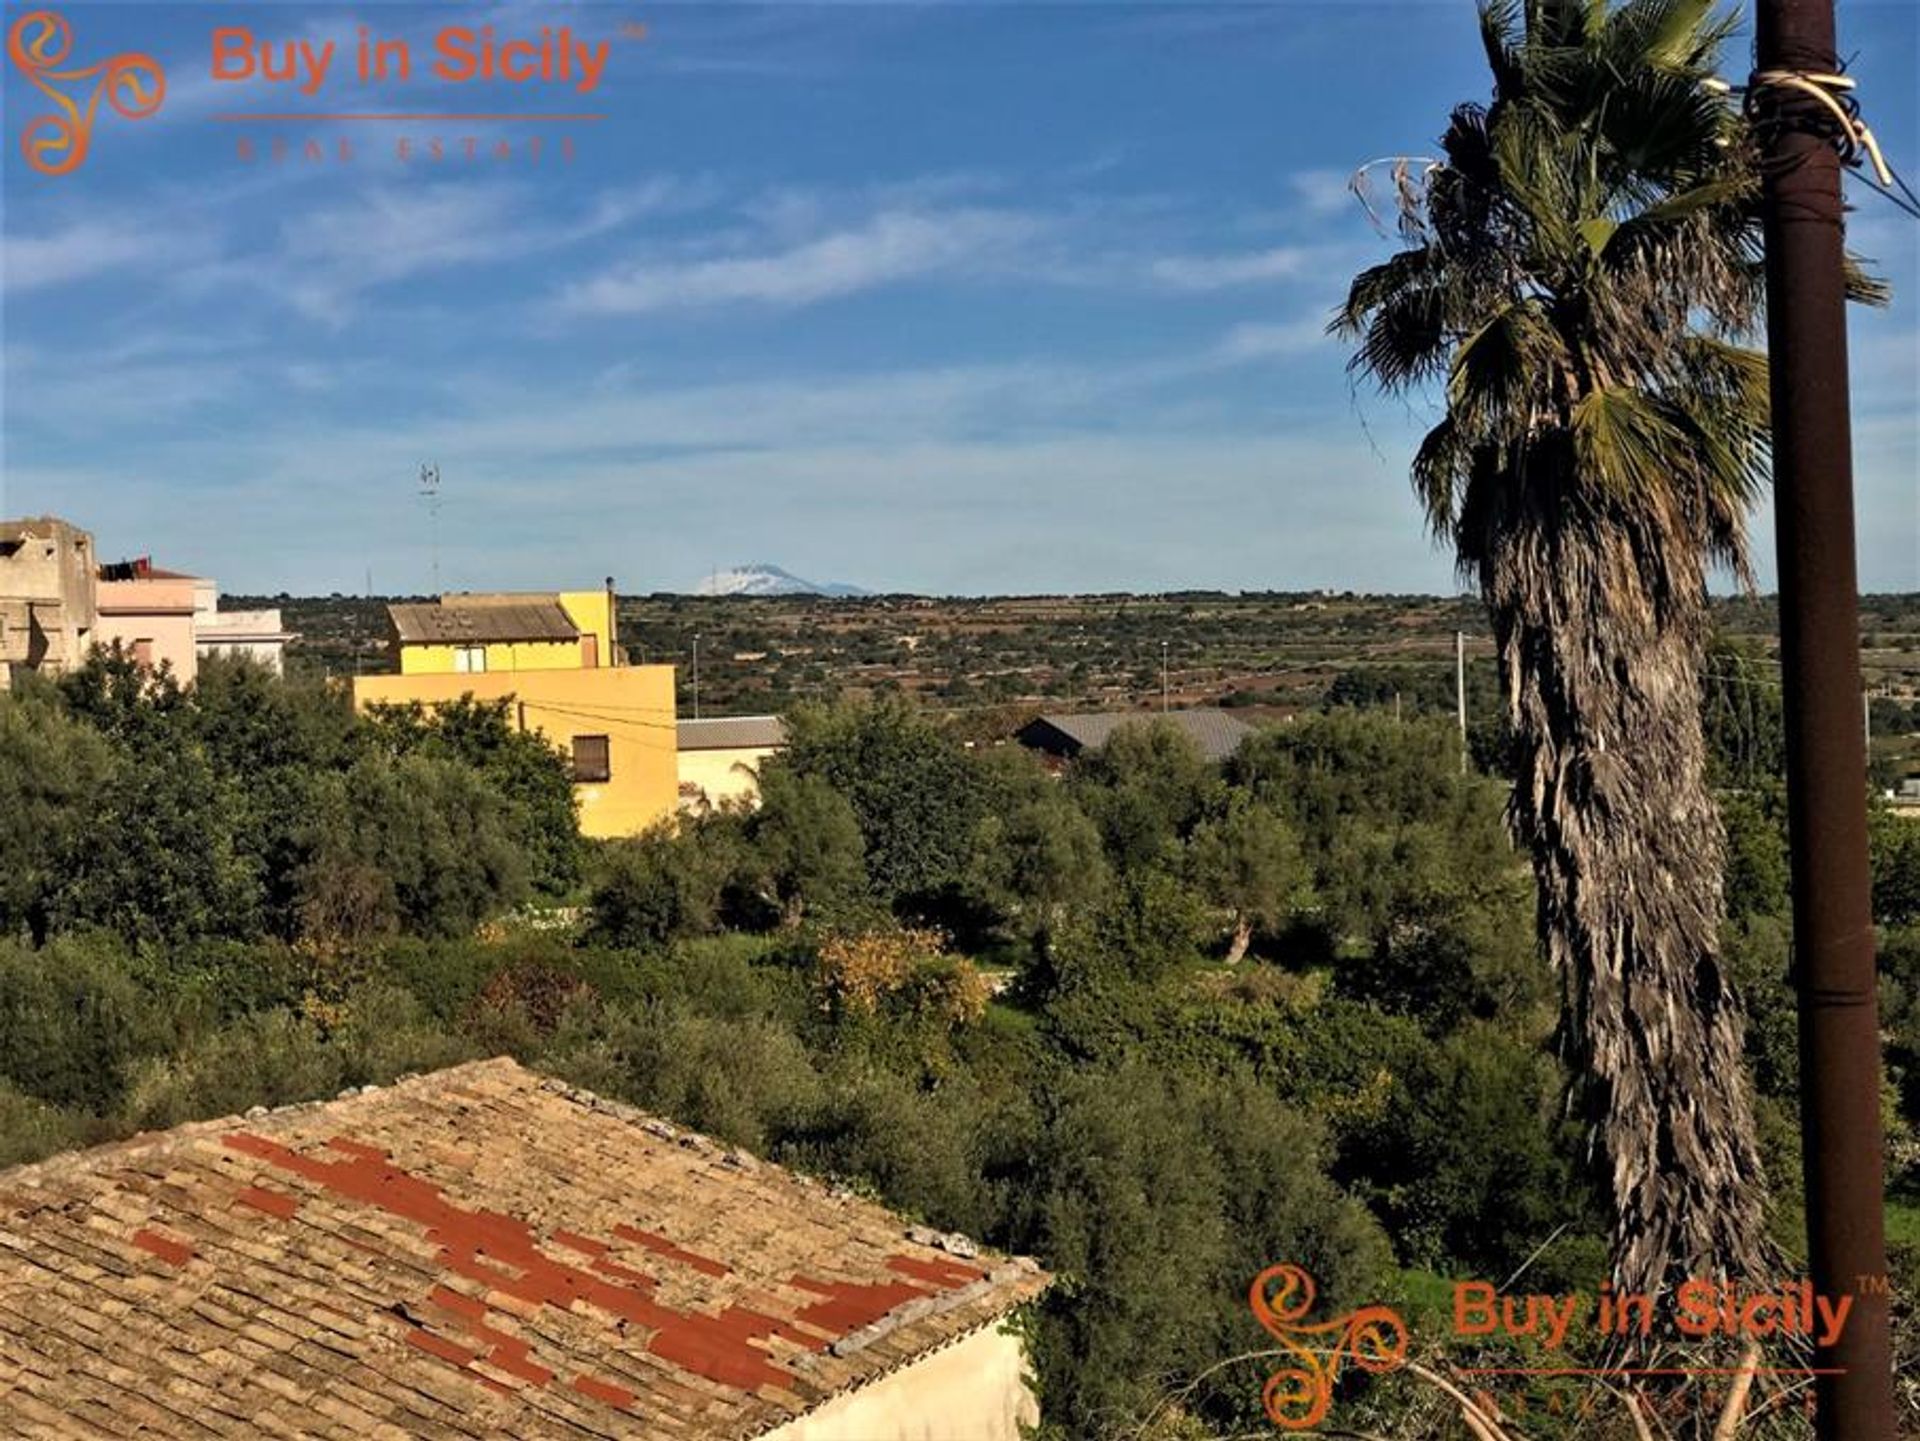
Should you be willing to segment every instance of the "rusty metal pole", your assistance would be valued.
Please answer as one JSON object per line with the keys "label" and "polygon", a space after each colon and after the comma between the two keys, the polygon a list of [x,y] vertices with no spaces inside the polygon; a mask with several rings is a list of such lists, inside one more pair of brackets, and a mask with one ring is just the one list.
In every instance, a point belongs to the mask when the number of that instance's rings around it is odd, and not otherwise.
{"label": "rusty metal pole", "polygon": [[[1815,1351],[1817,1432],[1822,1441],[1896,1441],[1884,1227],[1879,1033],[1867,842],[1865,756],[1858,710],[1861,692],[1845,309],[1842,165],[1834,141],[1836,118],[1815,98],[1758,79],[1753,90],[1763,146],[1767,305],[1793,897],[1794,952],[1802,1071],[1803,1158],[1812,1280],[1820,1295],[1853,1297],[1853,1311],[1838,1342]],[[1757,0],[1756,70],[1832,74],[1838,70],[1833,0]]]}

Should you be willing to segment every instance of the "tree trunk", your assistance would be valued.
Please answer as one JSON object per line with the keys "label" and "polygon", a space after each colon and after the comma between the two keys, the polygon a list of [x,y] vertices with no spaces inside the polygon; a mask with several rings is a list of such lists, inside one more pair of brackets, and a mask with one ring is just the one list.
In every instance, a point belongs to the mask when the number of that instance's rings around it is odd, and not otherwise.
{"label": "tree trunk", "polygon": [[1575,515],[1566,489],[1536,505],[1565,508],[1499,528],[1480,566],[1518,745],[1511,820],[1534,859],[1541,935],[1563,987],[1560,1043],[1591,1130],[1590,1152],[1612,1194],[1615,1283],[1648,1294],[1690,1277],[1771,1278],[1765,1232],[1766,1184],[1756,1143],[1744,1053],[1744,1015],[1719,958],[1724,840],[1707,780],[1699,681],[1707,625],[1702,564],[1667,516]]}
{"label": "tree trunk", "polygon": [[1243,913],[1236,916],[1230,947],[1225,957],[1226,962],[1231,964],[1240,962],[1245,956],[1250,946],[1254,928],[1252,919]]}

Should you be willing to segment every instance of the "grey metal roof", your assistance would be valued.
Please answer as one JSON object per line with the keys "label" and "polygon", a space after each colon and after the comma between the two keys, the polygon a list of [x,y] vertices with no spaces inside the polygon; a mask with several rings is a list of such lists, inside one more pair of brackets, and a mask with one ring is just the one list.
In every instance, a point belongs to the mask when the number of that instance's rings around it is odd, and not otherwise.
{"label": "grey metal roof", "polygon": [[438,603],[397,603],[387,607],[396,633],[402,644],[464,644],[497,642],[578,640],[580,631],[556,598],[529,598],[523,601],[470,605]]}
{"label": "grey metal roof", "polygon": [[1101,748],[1120,727],[1166,721],[1187,735],[1210,761],[1223,761],[1232,756],[1254,729],[1221,709],[1190,709],[1165,712],[1044,713],[1020,732],[1018,739],[1024,744],[1045,749],[1047,737],[1034,734],[1038,727],[1050,728],[1070,743],[1071,751]]}
{"label": "grey metal roof", "polygon": [[777,716],[743,716],[679,720],[678,725],[678,748],[683,751],[738,749],[771,749],[785,745],[785,723]]}

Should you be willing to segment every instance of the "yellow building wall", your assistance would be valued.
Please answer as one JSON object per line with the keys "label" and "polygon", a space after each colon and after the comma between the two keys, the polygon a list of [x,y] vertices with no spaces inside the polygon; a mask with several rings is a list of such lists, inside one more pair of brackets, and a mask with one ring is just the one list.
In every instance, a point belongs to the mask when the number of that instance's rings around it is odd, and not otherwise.
{"label": "yellow building wall", "polygon": [[[485,644],[485,673],[577,669],[583,667],[589,648],[583,637],[593,635],[592,651],[600,668],[616,664],[612,649],[612,600],[605,590],[559,592],[558,601],[584,639],[572,641],[496,642]],[[403,644],[399,647],[401,674],[409,675],[465,674],[457,670],[457,653],[469,647],[446,644]]]}
{"label": "yellow building wall", "polygon": [[[544,641],[540,642],[496,642],[485,645],[486,671],[471,674],[581,669],[583,649],[581,641]],[[456,652],[467,648],[450,645],[404,644],[399,647],[402,675],[456,675]]]}
{"label": "yellow building wall", "polygon": [[469,674],[415,673],[359,677],[354,680],[354,702],[360,710],[376,704],[443,704],[471,694],[476,700],[514,699],[511,715],[524,729],[542,734],[570,758],[573,736],[606,735],[609,741],[609,782],[576,785],[582,833],[601,838],[634,834],[675,813],[678,783],[674,667],[663,665],[571,669],[530,669]]}
{"label": "yellow building wall", "polygon": [[557,599],[581,633],[595,635],[598,664],[602,666],[614,665],[612,642],[613,636],[612,600],[605,588],[596,590],[560,592]]}

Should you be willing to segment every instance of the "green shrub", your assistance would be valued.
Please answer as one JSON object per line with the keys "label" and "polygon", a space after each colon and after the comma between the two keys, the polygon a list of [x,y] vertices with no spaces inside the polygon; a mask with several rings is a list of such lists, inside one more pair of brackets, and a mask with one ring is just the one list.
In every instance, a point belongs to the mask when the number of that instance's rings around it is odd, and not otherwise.
{"label": "green shrub", "polygon": [[0,1081],[0,1169],[36,1161],[56,1153],[86,1144],[98,1128],[88,1117],[53,1105],[22,1092],[8,1084]]}
{"label": "green shrub", "polygon": [[797,706],[788,719],[788,746],[781,763],[796,775],[819,779],[848,801],[858,828],[868,875],[877,894],[889,904],[932,894],[965,876],[976,829],[985,812],[989,782],[954,738],[902,699],[884,697],[870,702]]}
{"label": "green shrub", "polygon": [[303,933],[321,941],[357,940],[399,931],[430,937],[468,935],[483,921],[518,904],[528,893],[527,865],[511,834],[511,813],[485,781],[460,763],[426,754],[407,754],[396,760],[369,753],[343,774],[328,776],[317,790],[311,824],[310,855],[298,882]]}
{"label": "green shrub", "polygon": [[743,862],[735,823],[729,818],[690,822],[685,830],[666,820],[638,836],[604,845],[594,858],[587,936],[589,943],[620,947],[656,948],[674,940],[711,933],[719,924],[722,903]]}
{"label": "green shrub", "polygon": [[[1044,1403],[1045,1436],[1120,1435],[1158,1400],[1168,1377],[1195,1377],[1225,1357],[1271,1345],[1245,1306],[1249,1284],[1267,1265],[1293,1261],[1314,1275],[1329,1308],[1374,1298],[1381,1286],[1388,1252],[1377,1229],[1362,1210],[1344,1198],[1320,1168],[1317,1128],[1241,1073],[1203,1079],[1133,1063],[1076,1077],[1057,1096],[1035,1159],[1030,1216],[1018,1241],[1045,1258],[1060,1279],[1039,1304],[1033,1359]],[[1235,1369],[1220,1374],[1189,1397],[1189,1405],[1232,1435],[1255,1425],[1261,1374]]]}
{"label": "green shrub", "polygon": [[821,1102],[787,1123],[776,1149],[777,1159],[815,1174],[854,1181],[895,1208],[945,1229],[981,1235],[992,1225],[992,1209],[985,1179],[979,1127],[985,1102],[963,1078],[934,1090],[922,1090],[903,1074],[865,1070],[832,1078]]}
{"label": "green shrub", "polygon": [[164,1023],[150,997],[131,979],[125,957],[106,939],[62,939],[39,951],[12,943],[0,943],[0,1075],[27,1094],[54,1105],[104,1114],[120,1103],[133,1062],[165,1045]]}
{"label": "green shrub", "polygon": [[396,758],[419,756],[453,763],[482,781],[501,805],[503,829],[518,852],[527,883],[538,894],[553,899],[566,897],[580,881],[583,854],[570,761],[539,733],[519,729],[511,718],[511,700],[484,701],[468,697],[427,708],[417,704],[377,708],[363,723],[360,744]]}
{"label": "green shrub", "polygon": [[31,686],[25,695],[0,694],[0,937],[26,932],[37,942],[47,939],[68,885],[89,849],[103,841],[97,818],[117,759],[104,736],[62,712],[55,697]]}
{"label": "green shrub", "polygon": [[285,1008],[245,1016],[167,1056],[150,1058],[137,1069],[127,1096],[126,1117],[138,1129],[158,1129],[201,1118],[237,1114],[257,1105],[276,1106],[333,1096],[346,1087],[388,1083],[403,1073],[430,1071],[477,1057],[471,1044],[428,1023],[409,994],[389,987],[369,987],[350,998],[338,1023],[324,1023]]}
{"label": "green shrub", "polygon": [[1201,899],[1172,875],[1154,868],[1130,873],[1108,889],[1090,917],[1064,926],[1052,939],[1050,960],[1054,989],[1069,991],[1151,981],[1197,962],[1206,917]]}
{"label": "green shrub", "polygon": [[763,1154],[771,1139],[818,1103],[821,1081],[804,1046],[786,1025],[764,1019],[722,1020],[696,1013],[682,1001],[620,1005],[566,1016],[539,1060],[542,1067],[582,1085]]}

